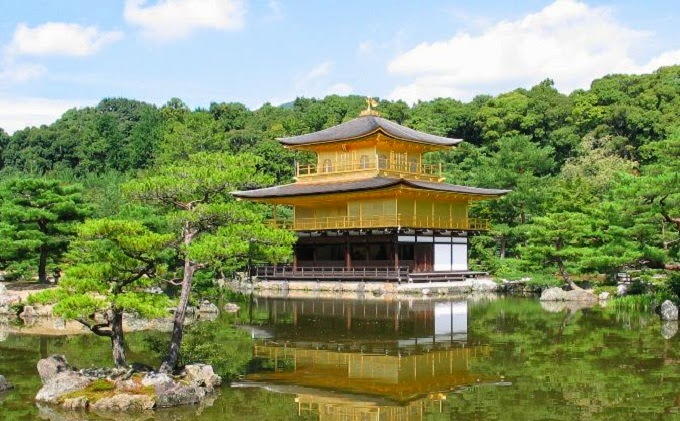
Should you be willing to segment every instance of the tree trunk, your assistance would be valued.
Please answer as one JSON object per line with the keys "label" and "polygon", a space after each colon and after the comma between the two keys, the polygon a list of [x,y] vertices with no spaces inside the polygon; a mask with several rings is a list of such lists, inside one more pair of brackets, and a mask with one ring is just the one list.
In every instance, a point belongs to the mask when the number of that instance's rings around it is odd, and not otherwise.
{"label": "tree trunk", "polygon": [[195,271],[195,267],[192,263],[189,258],[185,258],[184,273],[182,284],[182,288],[179,302],[174,315],[172,337],[168,351],[159,371],[165,373],[169,373],[173,371],[179,359],[179,354],[183,333],[184,321],[189,299],[193,275]]}
{"label": "tree trunk", "polygon": [[572,290],[582,290],[582,288],[578,287],[569,277],[567,274],[566,269],[561,258],[557,258],[556,261],[560,274],[565,282],[569,285]]}
{"label": "tree trunk", "polygon": [[505,236],[501,236],[500,239],[500,258],[503,259],[505,258],[506,252],[506,245],[507,241]]}
{"label": "tree trunk", "polygon": [[[184,321],[189,300],[193,276],[196,270],[196,266],[187,255],[185,255],[183,280],[180,298],[174,315],[172,336],[169,348],[165,358],[160,366],[159,371],[163,373],[171,373],[175,368],[179,359],[181,343],[183,335]],[[184,227],[184,243],[187,247],[191,242],[196,231],[190,229],[188,221]]]}
{"label": "tree trunk", "polygon": [[116,367],[126,367],[125,343],[122,324],[123,320],[123,315],[122,310],[116,309],[118,310],[113,310],[108,318],[110,323],[112,351],[114,363]]}
{"label": "tree trunk", "polygon": [[38,270],[38,277],[39,283],[43,284],[47,283],[47,277],[46,270],[48,253],[47,246],[44,244],[40,246],[40,250]]}

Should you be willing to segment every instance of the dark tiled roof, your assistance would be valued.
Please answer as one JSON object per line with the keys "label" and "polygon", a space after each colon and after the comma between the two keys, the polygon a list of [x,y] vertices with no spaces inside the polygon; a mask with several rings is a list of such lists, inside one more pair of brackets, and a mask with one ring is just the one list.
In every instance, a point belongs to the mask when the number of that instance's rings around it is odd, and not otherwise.
{"label": "dark tiled roof", "polygon": [[278,141],[285,145],[293,146],[349,140],[359,138],[374,132],[380,130],[393,137],[408,141],[440,146],[453,146],[463,141],[459,139],[453,139],[429,134],[405,127],[386,119],[380,117],[368,115],[359,117],[341,124],[316,132],[293,137],[279,138]]}
{"label": "dark tiled roof", "polygon": [[448,183],[431,182],[415,180],[403,180],[405,185],[411,185],[417,188],[440,191],[472,194],[479,195],[503,195],[511,192],[511,190],[495,189],[491,189],[472,187],[448,184]]}
{"label": "dark tiled roof", "polygon": [[341,182],[336,181],[324,183],[297,183],[247,191],[241,191],[233,192],[233,195],[240,198],[253,199],[278,198],[311,195],[340,193],[380,189],[395,186],[400,184],[410,187],[427,190],[488,196],[495,196],[507,194],[511,190],[488,189],[454,185],[445,183],[429,182],[396,178],[376,177],[366,179]]}

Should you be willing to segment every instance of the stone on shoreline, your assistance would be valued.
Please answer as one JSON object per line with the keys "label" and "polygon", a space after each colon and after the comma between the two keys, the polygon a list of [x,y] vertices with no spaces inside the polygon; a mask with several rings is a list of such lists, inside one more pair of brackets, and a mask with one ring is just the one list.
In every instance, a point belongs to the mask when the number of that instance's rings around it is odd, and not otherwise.
{"label": "stone on shoreline", "polygon": [[14,385],[10,382],[2,375],[0,375],[0,392],[3,392],[14,388]]}
{"label": "stone on shoreline", "polygon": [[199,307],[198,310],[199,313],[219,313],[219,308],[214,304],[208,301],[204,301],[202,302],[201,302]]}
{"label": "stone on shoreline", "polygon": [[552,287],[554,288],[549,288],[543,291],[540,298],[540,301],[566,301],[567,296],[565,291],[557,287]]}
{"label": "stone on shoreline", "polygon": [[545,289],[541,294],[540,301],[573,301],[593,303],[598,301],[598,297],[586,290],[579,290],[565,291],[557,287]]}
{"label": "stone on shoreline", "polygon": [[145,411],[153,408],[170,407],[198,403],[202,401],[221,384],[221,378],[214,373],[212,366],[203,364],[188,365],[177,377],[151,371],[135,372],[134,368],[98,368],[78,370],[68,364],[64,356],[56,355],[39,361],[38,370],[44,385],[35,397],[37,402],[55,404],[70,410],[117,411]]}
{"label": "stone on shoreline", "polygon": [[661,319],[665,321],[678,321],[678,307],[671,300],[667,300],[662,303],[660,311]]}
{"label": "stone on shoreline", "polygon": [[16,316],[15,310],[12,308],[12,304],[18,303],[22,300],[18,295],[10,294],[0,294],[0,315],[11,315]]}
{"label": "stone on shoreline", "polygon": [[226,303],[223,308],[226,313],[235,313],[239,311],[240,310],[240,306],[234,303]]}
{"label": "stone on shoreline", "polygon": [[617,296],[623,296],[627,294],[628,289],[626,285],[624,284],[618,284],[617,287]]}
{"label": "stone on shoreline", "polygon": [[53,312],[53,305],[45,305],[38,304],[34,305],[28,305],[24,306],[23,311],[19,315],[20,318],[41,317],[48,317],[52,316]]}

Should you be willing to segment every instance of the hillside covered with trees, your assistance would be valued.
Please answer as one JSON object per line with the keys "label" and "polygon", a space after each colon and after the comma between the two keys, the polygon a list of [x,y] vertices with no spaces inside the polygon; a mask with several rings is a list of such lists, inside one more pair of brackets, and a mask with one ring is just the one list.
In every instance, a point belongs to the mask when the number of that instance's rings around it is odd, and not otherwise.
{"label": "hillside covered with trees", "polygon": [[[606,282],[622,269],[679,270],[680,266],[680,65],[643,75],[612,75],[594,81],[589,89],[562,95],[548,79],[529,89],[519,89],[496,96],[481,95],[466,103],[444,97],[410,106],[401,101],[381,101],[378,110],[383,117],[422,131],[466,140],[458,148],[428,155],[431,162],[443,162],[448,183],[514,190],[503,199],[475,204],[472,216],[492,219],[493,230],[474,238],[471,250],[472,265],[501,277],[586,278]],[[292,181],[295,161],[307,161],[311,157],[284,149],[275,138],[317,131],[356,117],[366,104],[362,96],[329,96],[323,99],[298,98],[291,104],[277,107],[267,104],[253,111],[238,103],[212,103],[208,109],[190,110],[180,99],[173,99],[161,107],[125,98],[104,99],[94,107],[70,110],[52,125],[21,130],[9,135],[0,129],[0,268],[6,279],[39,276],[41,280],[67,266],[74,253],[66,253],[84,220],[107,218],[139,221],[145,226],[136,228],[163,234],[175,232],[178,242],[188,233],[172,224],[194,224],[208,233],[191,249],[157,256],[163,271],[182,273],[187,253],[213,274],[241,268],[248,262],[285,258],[290,238],[267,239],[282,248],[250,247],[237,226],[242,223],[268,237],[260,224],[270,210],[250,203],[236,206],[226,191],[216,191],[215,212],[226,211],[230,218],[218,218],[220,226],[202,226],[198,217],[180,215],[194,210],[167,201],[158,207],[162,188],[177,193],[183,165],[216,162],[214,157],[239,155],[227,170],[230,188],[248,188]],[[153,178],[163,187],[142,185]],[[214,216],[207,206],[202,217]]]}

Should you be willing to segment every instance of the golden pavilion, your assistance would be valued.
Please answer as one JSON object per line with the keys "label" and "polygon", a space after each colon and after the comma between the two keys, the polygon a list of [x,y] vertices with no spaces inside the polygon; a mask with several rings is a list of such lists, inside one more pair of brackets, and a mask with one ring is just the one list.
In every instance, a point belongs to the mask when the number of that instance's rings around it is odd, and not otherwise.
{"label": "golden pavilion", "polygon": [[303,135],[278,139],[286,148],[316,153],[316,162],[312,164],[296,164],[296,181],[291,184],[234,193],[236,197],[274,205],[275,220],[277,205],[291,206],[293,210],[292,228],[298,235],[292,265],[260,268],[257,275],[266,279],[296,279],[377,280],[398,281],[431,278],[452,279],[468,272],[467,253],[469,235],[489,229],[489,221],[467,217],[470,202],[498,198],[509,191],[470,187],[444,183],[441,165],[424,164],[425,153],[449,149],[462,141],[420,132],[378,116],[370,107],[357,118],[327,129]]}

